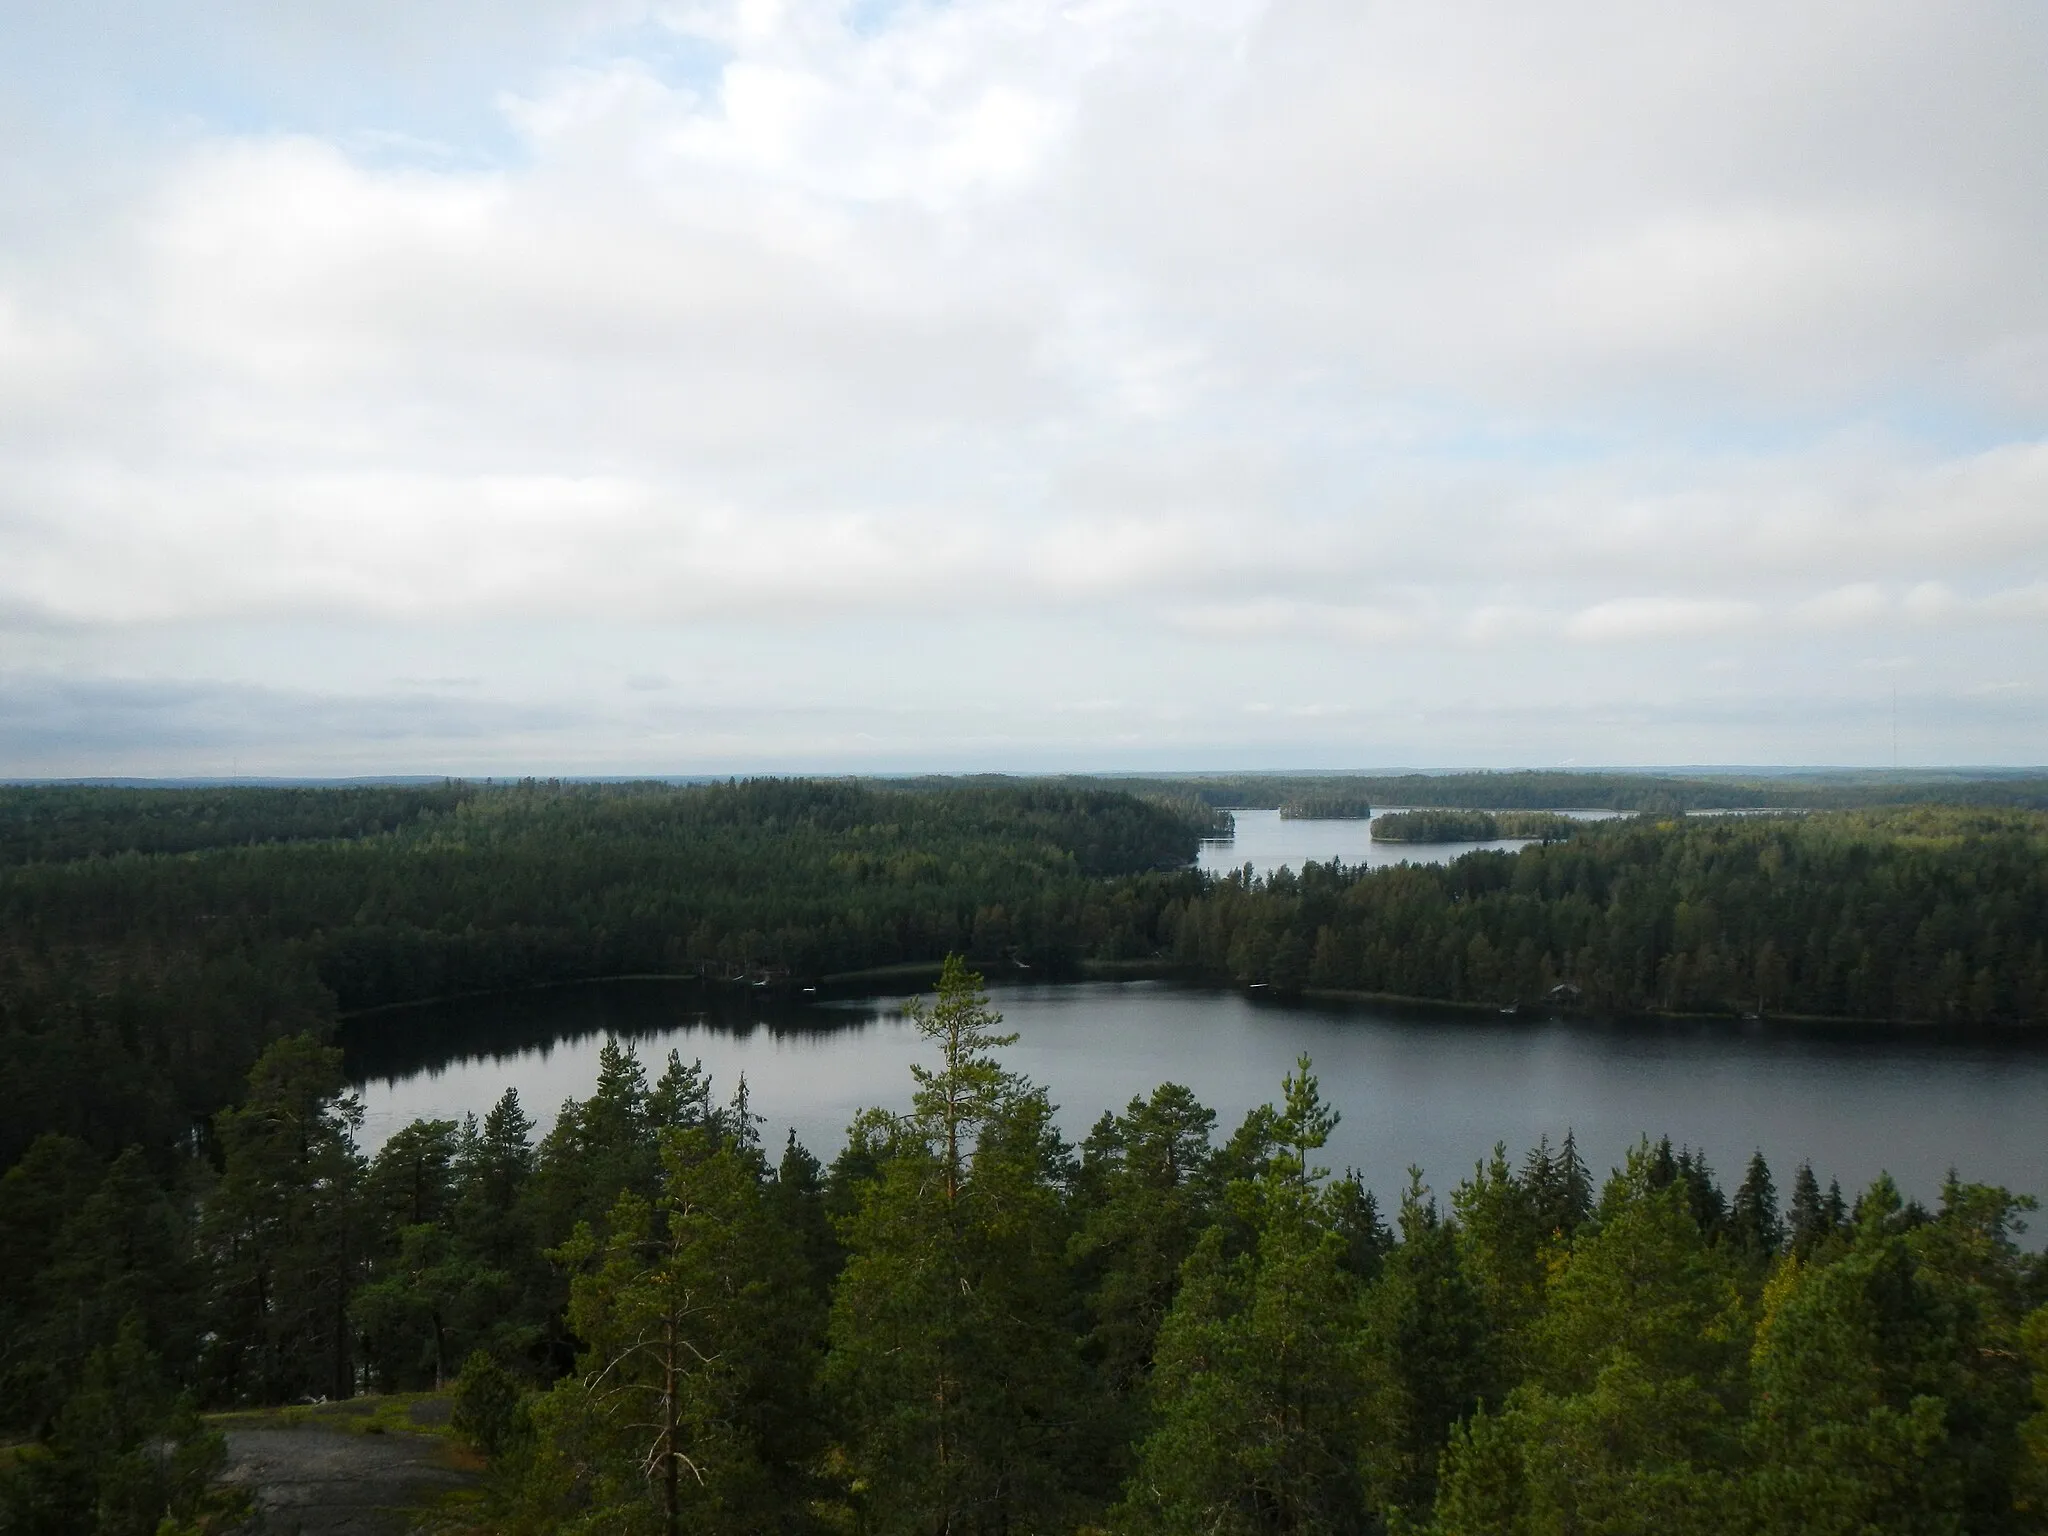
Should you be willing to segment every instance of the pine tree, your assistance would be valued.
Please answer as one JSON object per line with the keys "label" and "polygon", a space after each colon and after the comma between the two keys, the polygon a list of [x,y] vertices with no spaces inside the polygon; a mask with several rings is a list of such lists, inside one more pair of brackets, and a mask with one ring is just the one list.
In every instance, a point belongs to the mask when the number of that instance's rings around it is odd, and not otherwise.
{"label": "pine tree", "polygon": [[461,1127],[449,1120],[417,1120],[393,1133],[371,1161],[362,1190],[367,1215],[388,1235],[404,1227],[427,1223],[441,1225],[449,1220],[456,1195],[456,1165],[461,1152]]}
{"label": "pine tree", "polygon": [[701,1127],[664,1132],[659,1193],[653,1205],[632,1189],[623,1192],[607,1218],[603,1239],[586,1223],[560,1253],[574,1272],[568,1317],[584,1348],[575,1371],[534,1406],[534,1441],[518,1471],[517,1524],[537,1530],[747,1532],[788,1526],[802,1508],[802,1462],[814,1448],[806,1412],[816,1319],[802,1286],[788,1283],[801,1270],[793,1235],[776,1222],[763,1192],[758,1159]]}
{"label": "pine tree", "polygon": [[647,1095],[646,1119],[655,1130],[713,1128],[717,1115],[710,1104],[711,1084],[699,1058],[686,1067],[682,1062],[679,1051],[671,1049],[662,1075]]}
{"label": "pine tree", "polygon": [[947,961],[934,1004],[914,1007],[912,1018],[938,1051],[938,1065],[913,1067],[916,1089],[910,1121],[893,1134],[856,1122],[874,1173],[856,1186],[856,1208],[841,1230],[849,1254],[833,1298],[828,1379],[847,1422],[846,1456],[861,1485],[862,1516],[874,1530],[999,1531],[1058,1523],[1072,1503],[1075,1427],[1090,1418],[1074,1329],[1076,1308],[1064,1259],[1071,1231],[1062,1191],[1069,1172],[1045,1096],[1005,1071],[992,1053],[1011,1042],[975,976],[955,956]]}
{"label": "pine tree", "polygon": [[252,1068],[245,1105],[215,1117],[224,1171],[205,1208],[200,1240],[211,1271],[212,1367],[220,1391],[275,1403],[307,1394],[348,1397],[355,1387],[355,1365],[347,1307],[366,1249],[360,1200],[363,1166],[353,1140],[362,1112],[354,1097],[337,1097],[342,1087],[341,1052],[303,1035],[274,1043]]}
{"label": "pine tree", "polygon": [[1320,1184],[1330,1170],[1313,1165],[1312,1155],[1326,1145],[1330,1135],[1341,1120],[1341,1112],[1323,1102],[1309,1056],[1304,1052],[1297,1057],[1296,1070],[1283,1078],[1283,1101],[1274,1130],[1275,1140],[1287,1153],[1275,1162],[1284,1177],[1291,1177],[1303,1191]]}

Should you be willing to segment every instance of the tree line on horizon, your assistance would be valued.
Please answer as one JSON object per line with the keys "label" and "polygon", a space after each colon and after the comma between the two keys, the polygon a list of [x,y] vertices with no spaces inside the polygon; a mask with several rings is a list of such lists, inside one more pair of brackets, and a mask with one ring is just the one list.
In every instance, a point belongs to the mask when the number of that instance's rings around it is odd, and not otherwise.
{"label": "tree line on horizon", "polygon": [[2048,810],[2048,774],[2030,769],[1725,771],[1519,770],[1385,773],[1342,772],[1145,775],[1070,775],[1038,779],[1010,775],[928,776],[889,782],[931,790],[964,784],[987,786],[1041,782],[1200,802],[1216,809],[1279,809],[1284,817],[1356,819],[1371,816],[1373,805],[1468,810],[1610,810],[1633,814],[1754,809],[1838,810],[1926,804]]}
{"label": "tree line on horizon", "polygon": [[479,1121],[414,1121],[366,1159],[335,1051],[303,1036],[272,1043],[202,1156],[165,1184],[137,1149],[106,1160],[75,1139],[47,1135],[0,1180],[1,1414],[33,1443],[0,1466],[0,1526],[14,1533],[197,1536],[240,1517],[202,1408],[447,1387],[460,1430],[490,1458],[485,1499],[467,1528],[513,1533],[854,1532],[1582,1533],[2029,1532],[2048,1523],[2048,1267],[2016,1244],[2031,1200],[1951,1177],[1931,1211],[1880,1178],[1853,1201],[1801,1166],[1785,1201],[1760,1154],[1729,1192],[1699,1151],[1644,1141],[1597,1185],[1568,1135],[1513,1162],[1500,1146],[1440,1202],[1414,1169],[1388,1218],[1357,1178],[1318,1163],[1337,1118],[1306,1061],[1221,1141],[1213,1112],[1172,1083],[1100,1120],[1077,1147],[1056,1132],[1048,1091],[1005,1067],[1000,1022],[976,974],[955,958],[916,1017],[928,1043],[900,1110],[864,1111],[829,1165],[796,1142],[764,1147],[743,1081],[726,1101],[674,1054],[654,1080],[628,1049],[607,1045],[597,1086],[541,1136],[512,1092]]}

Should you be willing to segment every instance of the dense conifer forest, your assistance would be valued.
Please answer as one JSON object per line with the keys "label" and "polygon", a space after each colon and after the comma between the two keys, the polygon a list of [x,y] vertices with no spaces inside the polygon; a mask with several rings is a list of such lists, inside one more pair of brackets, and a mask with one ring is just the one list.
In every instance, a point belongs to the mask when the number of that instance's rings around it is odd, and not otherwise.
{"label": "dense conifer forest", "polygon": [[1778,818],[1630,819],[1584,826],[1568,840],[1506,852],[1473,852],[1449,864],[1376,869],[1313,864],[1269,878],[1229,877],[1161,917],[1176,964],[1190,973],[1282,988],[1351,990],[1479,1004],[1540,1000],[1567,986],[1574,1005],[1601,1011],[1782,1014],[1951,1024],[2040,1023],[2048,1019],[2048,823],[2043,813],[1915,808]]}
{"label": "dense conifer forest", "polygon": [[103,1163],[78,1141],[46,1135],[3,1178],[6,1427],[37,1438],[0,1467],[0,1520],[10,1532],[188,1533],[229,1529],[240,1508],[216,1480],[224,1448],[194,1407],[448,1386],[460,1430],[490,1459],[485,1496],[454,1528],[501,1532],[1603,1532],[2031,1532],[2048,1512],[2048,1277],[2014,1242],[2031,1201],[1952,1179],[1930,1211],[1880,1179],[1853,1199],[1802,1166],[1785,1190],[1758,1156],[1729,1190],[1700,1151],[1644,1142],[1597,1181],[1566,1133],[1512,1158],[1505,1147],[1439,1195],[1417,1170],[1384,1216],[1372,1193],[1317,1161],[1336,1119],[1307,1060],[1234,1129],[1171,1083],[1101,1119],[1078,1148],[1053,1130],[1048,1089],[1004,1068],[1006,1037],[975,976],[955,961],[917,1017],[929,1047],[897,1111],[864,1113],[829,1166],[798,1144],[762,1146],[742,1082],[721,1100],[699,1069],[672,1055],[657,1073],[612,1044],[591,1098],[569,1103],[544,1137],[510,1091],[483,1120],[414,1122],[364,1159],[335,1051],[303,1036],[273,1042],[216,1128],[218,1156],[165,1187],[133,1152]]}
{"label": "dense conifer forest", "polygon": [[[1083,777],[1033,781],[1194,801],[1225,811],[1234,808],[1278,809],[1288,817],[1364,818],[1375,805],[1483,810],[1605,809],[1635,813],[1746,809],[1854,809],[1896,805],[1955,804],[2018,809],[2048,809],[2048,778],[2031,771],[1987,772],[1922,770],[1688,774],[1667,772],[1520,770],[1429,774],[1282,773]],[[929,789],[964,783],[995,785],[1020,781],[991,774],[967,780],[935,778],[901,781]]]}
{"label": "dense conifer forest", "polygon": [[[1569,1138],[1376,1193],[1316,1164],[1333,1119],[1307,1062],[1237,1128],[1169,1084],[1065,1145],[1045,1086],[1015,1077],[973,966],[1055,976],[1104,962],[1283,992],[1383,992],[1465,1005],[1883,1019],[1951,1030],[2048,1022],[2048,813],[1955,804],[1700,820],[1653,813],[1573,829],[1568,840],[1434,865],[1201,875],[1190,864],[1213,810],[1184,786],[1147,797],[1098,784],[757,782],[702,786],[537,784],[329,790],[0,790],[0,1435],[0,1530],[224,1532],[241,1516],[201,1409],[444,1386],[492,1469],[479,1529],[506,1531],[1234,1532],[2031,1531],[2048,1519],[2048,1270],[2017,1245],[2026,1199],[1952,1180],[1934,1209],[1754,1160],[1725,1182],[1700,1151],[1648,1143],[1597,1179]],[[924,1062],[896,1105],[861,1116],[837,1149],[761,1146],[744,1086],[608,1048],[600,1085],[543,1135],[513,1095],[477,1122],[417,1122],[365,1158],[332,1037],[343,1012],[455,993],[647,972],[795,993],[830,976],[947,958]]]}
{"label": "dense conifer forest", "polygon": [[1583,825],[1563,813],[1536,811],[1486,811],[1447,809],[1424,809],[1385,813],[1372,819],[1370,830],[1374,841],[1427,843],[1442,842],[1476,842],[1522,838],[1557,840],[1573,835]]}

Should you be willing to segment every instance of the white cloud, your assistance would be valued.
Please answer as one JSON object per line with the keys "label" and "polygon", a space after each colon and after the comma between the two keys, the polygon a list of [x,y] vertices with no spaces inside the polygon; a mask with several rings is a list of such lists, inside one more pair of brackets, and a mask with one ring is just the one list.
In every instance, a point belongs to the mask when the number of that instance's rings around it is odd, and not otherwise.
{"label": "white cloud", "polygon": [[1880,621],[1891,612],[1891,604],[1882,586],[1871,582],[1859,582],[1838,587],[1802,600],[1795,605],[1792,611],[1795,622],[1815,628],[1844,628],[1865,625]]}
{"label": "white cloud", "polygon": [[1273,600],[1228,603],[1172,611],[1169,618],[1178,627],[1192,633],[1227,639],[1306,639],[1311,641],[1377,644],[1407,638],[1418,628],[1413,616],[1386,609],[1365,606]]}
{"label": "white cloud", "polygon": [[[751,655],[750,698],[796,702],[843,660],[846,707],[884,707],[898,662],[929,687],[973,693],[990,666],[1051,698],[1265,698],[1279,720],[1335,720],[1363,698],[1271,695],[1266,670],[1313,674],[1329,653],[1397,664],[1421,697],[1664,699],[1674,652],[1717,689],[1842,688],[1847,635],[1910,630],[1976,677],[2003,646],[2029,665],[2048,575],[2048,184],[2039,176],[2048,23],[1902,2],[1802,13],[1762,6],[1365,9],[1342,0],[973,0],[872,10],[821,0],[727,4],[568,5],[471,14],[486,41],[465,51],[418,13],[195,11],[193,44],[153,58],[114,10],[40,73],[119,90],[116,141],[52,131],[7,174],[36,192],[0,238],[0,608],[49,665],[100,677],[135,635],[178,633],[194,685],[248,672],[282,698],[296,679],[237,651],[257,627],[317,618],[383,655],[424,631],[529,624],[689,632],[701,656]],[[237,108],[201,44],[262,64],[264,112]],[[687,669],[611,658],[604,676],[674,677],[662,697],[695,697]],[[533,686],[485,670],[484,692],[547,713]],[[958,644],[968,618],[1001,623],[1000,658]],[[470,674],[457,657],[387,665],[378,677]],[[421,72],[379,96],[382,55]]]}
{"label": "white cloud", "polygon": [[1741,601],[1668,597],[1612,599],[1575,613],[1564,626],[1566,634],[1577,641],[1610,643],[1721,635],[1754,624],[1760,615],[1755,605]]}

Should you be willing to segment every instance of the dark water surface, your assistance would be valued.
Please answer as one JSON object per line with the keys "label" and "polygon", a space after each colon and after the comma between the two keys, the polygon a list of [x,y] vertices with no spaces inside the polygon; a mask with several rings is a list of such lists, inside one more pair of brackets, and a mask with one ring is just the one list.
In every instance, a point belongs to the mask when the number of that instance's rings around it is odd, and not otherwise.
{"label": "dark water surface", "polygon": [[[1356,1166],[1389,1205],[1411,1162],[1444,1194],[1500,1139],[1517,1155],[1545,1132],[1555,1141],[1570,1126],[1598,1175],[1644,1133],[1700,1147],[1731,1189],[1753,1147],[1765,1151],[1784,1195],[1801,1160],[1853,1191],[1888,1169],[1911,1195],[1932,1201],[1946,1172],[2048,1195],[2048,1049],[2010,1037],[1704,1023],[1606,1024],[1455,1015],[1385,1007],[1288,1006],[1158,981],[993,987],[994,1002],[1021,1038],[1007,1061],[1050,1089],[1068,1136],[1078,1139],[1099,1114],[1170,1079],[1187,1085],[1218,1112],[1220,1137],[1253,1105],[1273,1098],[1298,1052],[1311,1052],[1326,1095],[1345,1115],[1326,1156],[1335,1167]],[[564,1097],[588,1095],[607,1033],[632,1042],[653,1077],[671,1049],[703,1062],[722,1098],[744,1072],[766,1136],[778,1143],[789,1128],[827,1160],[862,1106],[907,1107],[920,1042],[895,999],[754,1010],[684,984],[610,983],[410,1010],[353,1021],[345,1036],[372,1147],[413,1117],[482,1113],[510,1085],[545,1129]]]}

